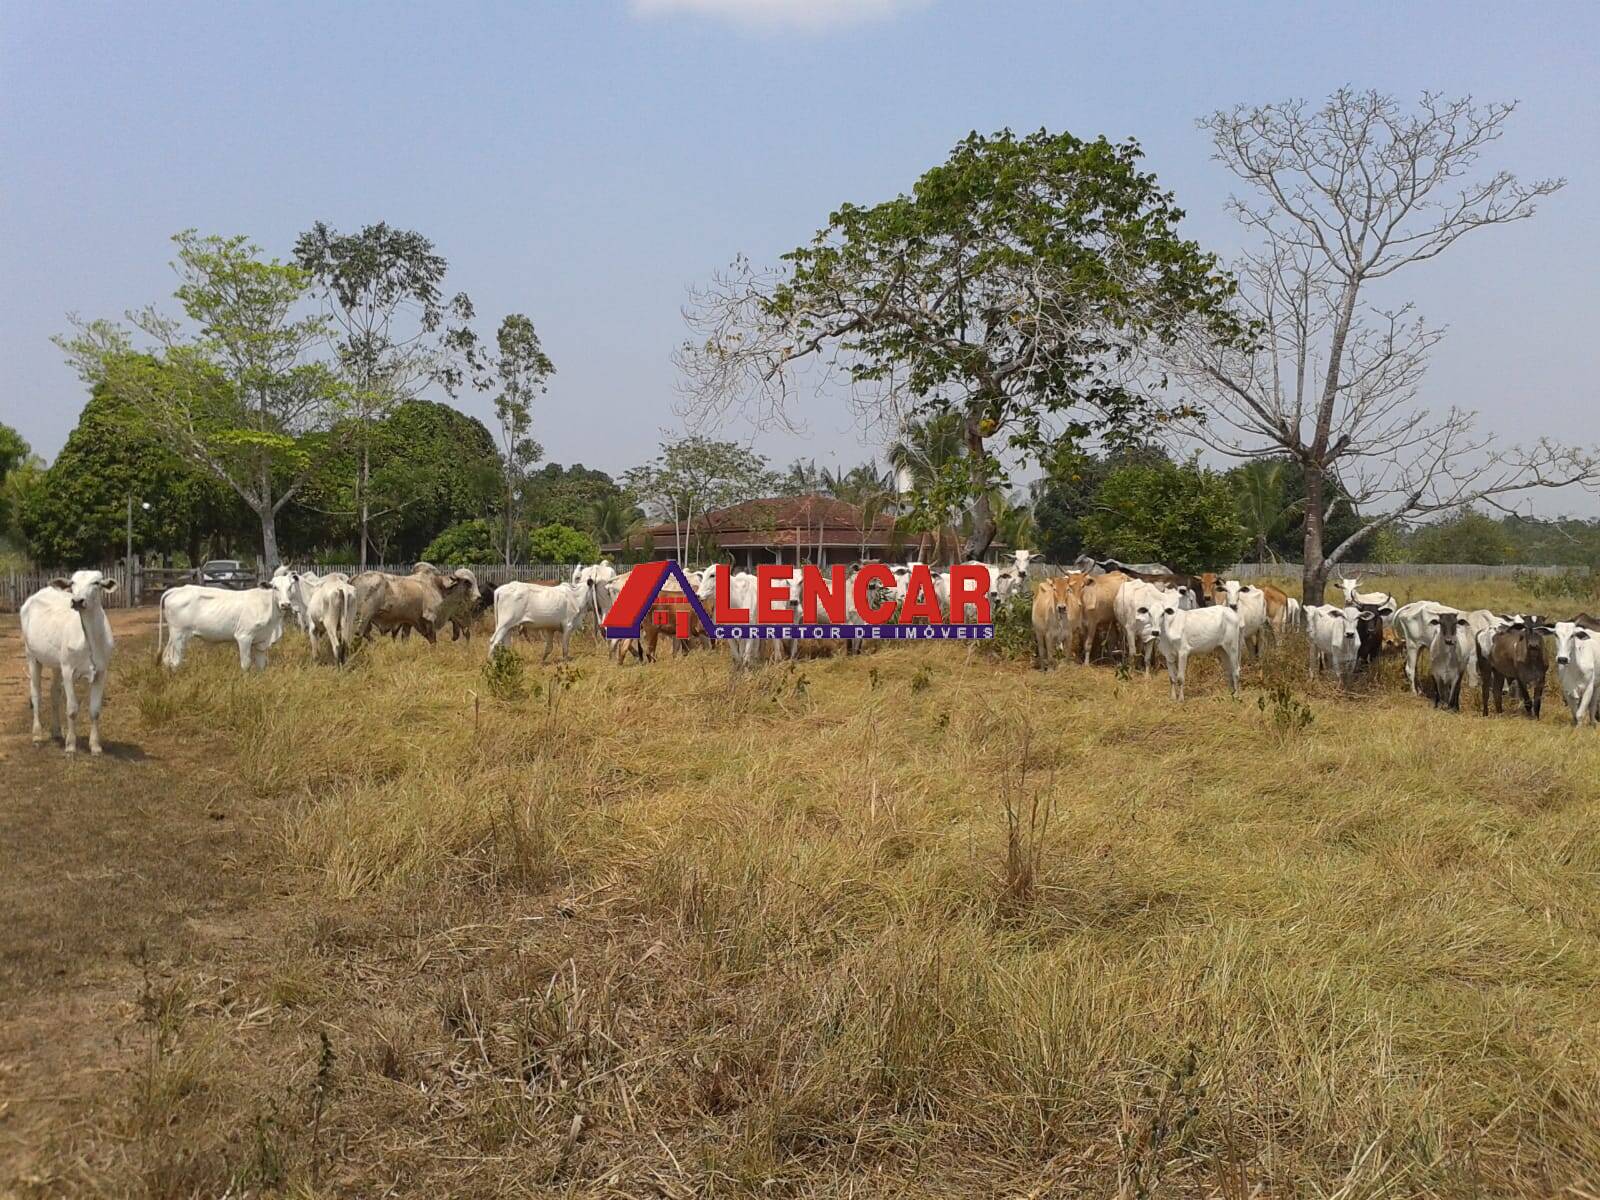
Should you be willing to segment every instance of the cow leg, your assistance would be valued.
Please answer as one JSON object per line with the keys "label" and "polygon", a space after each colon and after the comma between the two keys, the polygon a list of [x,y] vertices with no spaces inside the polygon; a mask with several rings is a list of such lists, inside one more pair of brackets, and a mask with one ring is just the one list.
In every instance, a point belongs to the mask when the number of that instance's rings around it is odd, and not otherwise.
{"label": "cow leg", "polygon": [[27,658],[27,665],[32,715],[32,728],[31,739],[34,744],[41,744],[47,739],[41,720],[41,681],[42,664],[30,654]]}
{"label": "cow leg", "polygon": [[76,734],[76,720],[78,709],[78,703],[72,675],[65,671],[57,671],[57,679],[64,694],[65,708],[65,719],[63,735],[65,753],[72,754],[77,753]]}
{"label": "cow leg", "polygon": [[91,755],[98,755],[102,753],[99,724],[100,716],[102,710],[107,677],[107,672],[102,670],[94,673],[89,685],[89,705],[90,727],[89,747]]}
{"label": "cow leg", "polygon": [[1453,711],[1459,713],[1461,710],[1460,698],[1464,678],[1463,674],[1458,673],[1455,679],[1450,696],[1450,706]]}
{"label": "cow leg", "polygon": [[253,656],[253,648],[254,644],[252,635],[246,634],[235,638],[239,654],[241,671],[247,672],[251,669]]}
{"label": "cow leg", "polygon": [[1167,658],[1169,676],[1169,691],[1171,699],[1175,701],[1181,701],[1183,692],[1182,675],[1186,666],[1187,656],[1181,652]]}
{"label": "cow leg", "polygon": [[1240,655],[1237,649],[1230,651],[1225,648],[1222,653],[1223,662],[1230,689],[1230,694],[1237,696],[1239,691],[1241,668]]}
{"label": "cow leg", "polygon": [[1406,644],[1406,677],[1414,695],[1421,695],[1421,686],[1417,676],[1417,669],[1421,646],[1407,637]]}
{"label": "cow leg", "polygon": [[549,628],[544,631],[545,635],[545,640],[544,651],[541,657],[541,666],[546,664],[553,646],[555,632],[553,628]]}
{"label": "cow leg", "polygon": [[1315,681],[1318,676],[1319,652],[1315,643],[1308,640],[1308,680]]}

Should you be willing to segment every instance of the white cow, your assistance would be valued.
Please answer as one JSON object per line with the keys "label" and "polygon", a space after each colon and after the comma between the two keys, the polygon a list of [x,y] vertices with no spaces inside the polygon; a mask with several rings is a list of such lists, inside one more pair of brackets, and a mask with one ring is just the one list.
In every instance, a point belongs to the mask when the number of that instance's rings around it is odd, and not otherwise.
{"label": "white cow", "polygon": [[1124,634],[1126,658],[1130,664],[1143,646],[1146,676],[1151,673],[1158,634],[1155,616],[1165,608],[1191,609],[1195,607],[1194,601],[1187,593],[1145,581],[1130,579],[1119,588],[1113,601],[1113,610]]}
{"label": "white cow", "polygon": [[1188,660],[1193,653],[1216,652],[1222,664],[1232,694],[1238,695],[1241,643],[1240,634],[1241,624],[1237,613],[1228,608],[1215,606],[1190,610],[1168,604],[1156,609],[1143,605],[1137,612],[1155,620],[1158,646],[1168,667],[1172,699],[1181,702],[1184,698]]}
{"label": "white cow", "polygon": [[281,568],[282,574],[275,574],[268,585],[278,600],[280,608],[285,615],[290,616],[301,630],[309,635],[310,630],[309,609],[310,592],[303,581],[305,577],[299,573]]}
{"label": "white cow", "polygon": [[1570,620],[1555,623],[1557,677],[1562,694],[1573,716],[1575,727],[1587,723],[1593,727],[1600,718],[1600,636]]}
{"label": "white cow", "polygon": [[354,587],[347,582],[331,578],[323,578],[312,592],[308,604],[309,640],[313,660],[317,657],[319,636],[326,640],[335,662],[341,666],[345,661],[352,643],[356,600]]}
{"label": "white cow", "polygon": [[1241,636],[1249,648],[1253,659],[1260,661],[1263,631],[1271,631],[1275,643],[1279,632],[1269,622],[1265,593],[1260,589],[1232,579],[1222,582],[1223,596],[1219,602],[1238,613],[1241,623]]}
{"label": "white cow", "polygon": [[101,754],[99,723],[113,647],[112,631],[102,603],[104,596],[116,592],[118,583],[94,570],[78,570],[68,579],[56,577],[21,606],[20,623],[29,678],[33,743],[46,740],[41,718],[41,682],[44,669],[52,673],[51,702],[51,732],[60,732],[57,699],[65,691],[64,749],[67,754],[76,754],[76,721],[78,706],[74,684],[79,677],[88,681],[90,720],[89,753]]}
{"label": "white cow", "polygon": [[1394,604],[1392,596],[1384,592],[1376,592],[1362,593],[1357,590],[1361,575],[1351,578],[1342,578],[1337,581],[1337,585],[1343,597],[1346,608],[1363,604],[1375,605]]}
{"label": "white cow", "polygon": [[545,633],[545,646],[541,664],[548,661],[556,633],[560,633],[563,659],[570,659],[570,636],[583,618],[593,593],[592,584],[579,585],[568,582],[546,585],[514,581],[498,586],[494,594],[496,627],[489,646],[490,656],[507,643],[515,631],[526,626]]}
{"label": "white cow", "polygon": [[196,585],[185,585],[163,592],[158,609],[157,650],[161,653],[163,626],[167,631],[165,650],[160,661],[173,670],[180,666],[188,642],[193,639],[214,643],[234,642],[238,648],[241,670],[266,669],[268,649],[281,638],[283,629],[281,600],[276,587],[258,587],[240,591]]}
{"label": "white cow", "polygon": [[594,588],[590,609],[595,614],[594,631],[596,639],[602,636],[600,627],[605,613],[616,597],[614,588],[618,575],[610,560],[603,559],[597,563],[589,565],[575,565],[571,581],[574,585],[583,586],[592,583]]}
{"label": "white cow", "polygon": [[1360,648],[1359,628],[1363,613],[1352,605],[1341,608],[1333,605],[1309,605],[1304,608],[1309,646],[1308,657],[1308,675],[1314,681],[1324,665],[1331,666],[1341,683],[1347,682],[1354,669]]}

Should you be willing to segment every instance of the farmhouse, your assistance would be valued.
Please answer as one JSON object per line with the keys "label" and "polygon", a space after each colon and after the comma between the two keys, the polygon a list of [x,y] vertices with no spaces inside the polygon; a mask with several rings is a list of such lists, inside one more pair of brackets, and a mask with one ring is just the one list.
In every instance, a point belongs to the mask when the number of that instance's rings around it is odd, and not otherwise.
{"label": "farmhouse", "polygon": [[959,543],[952,530],[941,535],[912,533],[900,528],[891,513],[868,514],[852,503],[816,494],[756,499],[695,516],[691,523],[666,521],[637,532],[629,538],[602,546],[603,553],[620,556],[668,557],[684,542],[694,547],[693,557],[720,557],[750,570],[763,563],[812,563],[825,566],[872,559],[887,559],[906,555],[933,562],[949,556]]}

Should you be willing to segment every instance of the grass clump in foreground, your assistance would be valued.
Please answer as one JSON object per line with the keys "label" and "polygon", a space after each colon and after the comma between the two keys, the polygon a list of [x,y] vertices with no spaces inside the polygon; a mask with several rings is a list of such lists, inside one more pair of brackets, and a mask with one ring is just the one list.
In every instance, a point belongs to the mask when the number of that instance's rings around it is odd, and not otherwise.
{"label": "grass clump in foreground", "polygon": [[247,785],[281,801],[285,857],[308,872],[310,924],[300,969],[320,973],[297,1017],[337,1027],[351,1057],[319,1120],[321,1144],[344,1147],[344,1186],[401,1178],[419,1193],[493,1194],[528,1185],[578,1194],[1549,1195],[1594,1180],[1600,1152],[1600,739],[1545,721],[1440,714],[1402,692],[1393,660],[1376,686],[1306,688],[1302,645],[1287,646],[1231,701],[1210,661],[1191,664],[1191,702],[1171,705],[1165,678],[1067,666],[1045,675],[957,647],[918,646],[803,663],[803,690],[781,668],[733,681],[723,658],[700,654],[617,670],[593,654],[580,671],[538,673],[553,702],[477,707],[482,644],[372,645],[355,671],[315,670],[282,649],[267,675],[245,680],[214,655],[171,678],[149,670],[129,680],[145,719],[179,731],[224,730]]}

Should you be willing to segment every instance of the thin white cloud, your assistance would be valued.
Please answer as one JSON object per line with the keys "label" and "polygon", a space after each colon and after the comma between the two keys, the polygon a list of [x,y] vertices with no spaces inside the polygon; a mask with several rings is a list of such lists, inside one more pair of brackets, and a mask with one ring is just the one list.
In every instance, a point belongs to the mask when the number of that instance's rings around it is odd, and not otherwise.
{"label": "thin white cloud", "polygon": [[684,14],[725,20],[744,27],[766,30],[793,29],[813,32],[885,20],[905,11],[924,6],[929,0],[630,0],[632,13],[641,16],[664,16]]}

